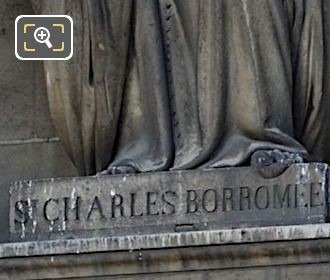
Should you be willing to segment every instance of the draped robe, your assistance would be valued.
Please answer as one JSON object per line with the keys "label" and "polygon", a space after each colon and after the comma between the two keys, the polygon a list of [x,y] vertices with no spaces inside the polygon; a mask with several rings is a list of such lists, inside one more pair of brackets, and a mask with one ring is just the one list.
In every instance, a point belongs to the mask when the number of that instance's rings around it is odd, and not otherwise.
{"label": "draped robe", "polygon": [[306,158],[322,160],[326,159],[324,143],[328,134],[323,128],[325,116],[324,65],[325,44],[324,33],[324,9],[322,0],[58,0],[44,0],[42,4],[42,14],[69,14],[74,20],[74,55],[70,61],[45,61],[45,70],[50,108],[55,127],[66,150],[82,175],[89,175],[113,166],[132,166],[139,172],[163,170],[225,167],[246,164],[252,153],[258,150],[278,149],[284,151],[301,153]]}

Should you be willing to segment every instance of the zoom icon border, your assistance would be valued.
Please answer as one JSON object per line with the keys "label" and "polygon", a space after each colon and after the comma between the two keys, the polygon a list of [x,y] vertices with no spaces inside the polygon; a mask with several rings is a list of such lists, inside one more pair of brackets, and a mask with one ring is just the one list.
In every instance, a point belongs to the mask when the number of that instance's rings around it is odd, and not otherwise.
{"label": "zoom icon border", "polygon": [[71,17],[66,15],[21,15],[16,18],[15,25],[15,54],[18,59],[23,60],[67,60],[71,58],[73,54],[73,21]]}

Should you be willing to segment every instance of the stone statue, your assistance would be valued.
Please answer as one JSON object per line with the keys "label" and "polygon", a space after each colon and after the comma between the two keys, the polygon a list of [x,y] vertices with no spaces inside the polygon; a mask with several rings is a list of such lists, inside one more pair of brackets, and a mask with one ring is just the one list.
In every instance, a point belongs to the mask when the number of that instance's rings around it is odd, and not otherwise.
{"label": "stone statue", "polygon": [[54,124],[66,150],[82,175],[88,175],[105,170],[105,173],[121,173],[229,167],[253,164],[264,177],[272,177],[280,174],[292,163],[310,159],[324,160],[323,144],[326,134],[322,129],[322,119],[326,108],[323,104],[324,54],[323,0],[74,0],[43,0],[41,10],[43,14],[70,14],[74,21],[74,57],[69,61],[45,61],[45,68],[50,108]]}

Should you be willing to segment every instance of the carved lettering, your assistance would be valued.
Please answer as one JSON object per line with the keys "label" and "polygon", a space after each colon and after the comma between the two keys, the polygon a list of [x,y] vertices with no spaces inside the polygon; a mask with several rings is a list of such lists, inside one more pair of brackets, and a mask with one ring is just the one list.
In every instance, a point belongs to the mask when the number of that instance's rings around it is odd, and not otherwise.
{"label": "carved lettering", "polygon": [[216,211],[218,206],[217,197],[217,192],[213,189],[209,189],[205,191],[202,196],[202,207],[206,212],[211,213],[215,212]]}
{"label": "carved lettering", "polygon": [[305,194],[304,190],[305,186],[300,184],[295,184],[294,190],[295,196],[295,204],[294,202],[295,208],[307,207],[308,206],[305,199]]}
{"label": "carved lettering", "polygon": [[[59,204],[59,199],[57,199],[49,198],[44,205],[43,212],[45,220],[52,222],[59,220],[59,208],[58,210]],[[56,212],[57,214],[52,213],[51,215],[50,212]],[[52,210],[54,211],[51,211]]]}
{"label": "carved lettering", "polygon": [[258,209],[267,209],[269,206],[270,198],[269,193],[269,189],[265,186],[262,186],[258,187],[255,193],[255,199],[254,197],[255,205],[257,208]]}
{"label": "carved lettering", "polygon": [[240,195],[239,204],[239,208],[241,211],[246,210],[250,210],[251,208],[251,192],[249,187],[240,187]]}
{"label": "carved lettering", "polygon": [[130,196],[131,200],[130,207],[130,217],[139,217],[143,216],[143,213],[142,212],[138,213],[136,210],[136,193],[131,193]]}
{"label": "carved lettering", "polygon": [[187,211],[185,212],[190,213],[196,213],[198,211],[197,194],[195,190],[188,190],[187,193],[187,201],[186,199]]}
{"label": "carved lettering", "polygon": [[[313,182],[302,184],[280,184],[282,181],[269,180],[270,184],[235,186],[216,186],[212,183],[213,187],[205,185],[201,186],[195,185],[187,190],[185,183],[176,188],[172,185],[167,190],[165,184],[160,188],[150,187],[150,191],[137,191],[138,188],[133,187],[131,192],[122,190],[118,187],[99,189],[97,196],[89,190],[85,192],[75,184],[75,197],[71,196],[72,191],[66,189],[67,193],[62,197],[48,197],[44,195],[43,200],[30,198],[23,200],[21,195],[12,205],[12,227],[17,233],[23,229],[28,233],[44,231],[60,232],[73,230],[98,229],[102,230],[110,228],[116,232],[116,228],[127,228],[138,225],[140,220],[142,224],[170,227],[174,225],[191,225],[194,229],[206,228],[210,225],[214,226],[218,223],[230,224],[232,218],[234,222],[254,223],[258,215],[265,217],[267,210],[267,217],[276,217],[277,221],[284,221],[288,212],[291,222],[294,218],[301,219],[301,207],[313,208],[313,214],[318,220],[311,220],[318,222],[322,216],[318,215],[324,207],[326,202],[325,197],[324,183],[318,182]],[[45,227],[45,221],[52,224]],[[310,211],[304,211],[308,216]],[[136,219],[133,223],[130,219]]]}
{"label": "carved lettering", "polygon": [[159,211],[157,209],[157,205],[156,205],[158,197],[158,193],[156,192],[147,192],[147,206],[146,204],[147,211],[147,215],[159,215]]}
{"label": "carved lettering", "polygon": [[233,193],[233,189],[231,188],[224,188],[223,191],[223,211],[230,211],[234,210]]}
{"label": "carved lettering", "polygon": [[322,184],[320,183],[311,183],[310,186],[310,207],[314,208],[315,207],[323,206],[323,202],[321,196],[322,188]]}
{"label": "carved lettering", "polygon": [[100,219],[105,219],[105,217],[103,211],[102,205],[98,196],[95,196],[91,206],[90,207],[87,217],[87,220],[90,220],[91,217],[94,212],[98,213]]}
{"label": "carved lettering", "polygon": [[177,196],[176,192],[170,191],[166,191],[162,196],[162,201],[163,201],[165,205],[164,206],[164,210],[163,208],[162,214],[171,215],[175,213],[176,213],[175,201],[177,198]]}
{"label": "carved lettering", "polygon": [[281,191],[284,189],[277,185],[276,184],[273,188],[273,206],[275,209],[278,208],[283,208],[284,206],[288,208],[290,208],[290,196],[291,188],[294,186],[290,185],[287,185],[284,190],[285,191]]}
{"label": "carved lettering", "polygon": [[[119,194],[116,194],[112,196],[112,218],[121,217],[125,216],[124,215],[123,201],[123,197]],[[119,215],[117,217],[116,213],[118,213],[119,211]]]}
{"label": "carved lettering", "polygon": [[28,212],[27,209],[27,202],[25,201],[17,201],[15,204],[15,222],[22,223],[24,223],[25,224],[29,218]]}
{"label": "carved lettering", "polygon": [[70,212],[74,211],[75,215],[75,216],[74,220],[78,221],[80,218],[80,197],[77,197],[73,202],[70,197],[65,197],[64,200],[64,221],[68,221],[69,219]]}

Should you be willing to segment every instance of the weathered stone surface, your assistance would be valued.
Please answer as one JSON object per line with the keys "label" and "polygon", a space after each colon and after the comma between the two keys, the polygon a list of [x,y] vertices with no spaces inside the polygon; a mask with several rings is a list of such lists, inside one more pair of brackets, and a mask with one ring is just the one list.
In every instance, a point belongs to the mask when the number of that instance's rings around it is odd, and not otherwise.
{"label": "weathered stone surface", "polygon": [[76,172],[74,167],[65,154],[60,143],[56,142],[47,142],[45,143],[32,143],[9,145],[0,145],[0,187],[1,191],[0,202],[0,242],[8,242],[9,240],[9,202],[9,183],[18,180],[36,178],[48,178],[52,176],[73,176]]}
{"label": "weathered stone surface", "polygon": [[33,13],[30,2],[25,0],[0,0],[1,9],[0,12],[0,42],[1,48],[0,59],[1,63],[0,74],[0,90],[1,94],[0,105],[0,141],[23,139],[54,137],[55,135],[50,119],[43,68],[43,63],[35,61],[21,61],[16,58],[14,53],[15,47],[15,20],[17,16],[24,14],[29,14]]}
{"label": "weathered stone surface", "polygon": [[12,240],[38,240],[66,238],[162,233],[244,227],[275,225],[283,225],[325,222],[327,217],[326,189],[327,165],[314,163],[294,165],[279,177],[272,179],[261,178],[250,168],[233,168],[204,171],[193,171],[146,174],[123,176],[100,176],[81,178],[18,182],[11,187],[10,202],[10,228]]}
{"label": "weathered stone surface", "polygon": [[280,226],[268,227],[263,227],[215,230],[174,233],[169,233],[138,235],[134,234],[125,236],[103,237],[83,239],[52,240],[20,242],[16,242],[0,244],[0,259],[6,258],[27,256],[32,257],[38,256],[53,255],[78,254],[102,252],[128,251],[157,249],[217,245],[259,243],[266,242],[289,241],[301,240],[326,239],[330,239],[330,224],[309,224],[305,225]]}
{"label": "weathered stone surface", "polygon": [[33,13],[30,1],[24,0],[0,0],[0,66],[0,182],[0,242],[9,242],[9,184],[14,181],[24,179],[76,176],[77,172],[56,137],[51,121],[48,105],[45,81],[42,62],[38,61],[20,61],[15,56],[15,18],[20,15]]}
{"label": "weathered stone surface", "polygon": [[201,280],[208,279],[252,280],[267,280],[271,279],[280,280],[297,279],[301,280],[320,279],[327,279],[330,266],[330,224],[325,224],[313,225],[286,226],[209,231],[190,232],[166,234],[70,240],[63,240],[28,242],[0,244],[0,279],[25,279],[171,279],[196,279]]}

